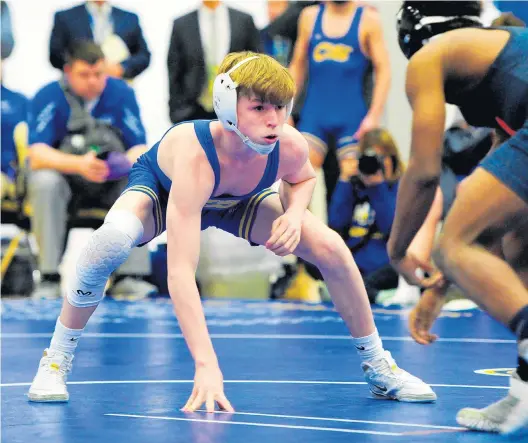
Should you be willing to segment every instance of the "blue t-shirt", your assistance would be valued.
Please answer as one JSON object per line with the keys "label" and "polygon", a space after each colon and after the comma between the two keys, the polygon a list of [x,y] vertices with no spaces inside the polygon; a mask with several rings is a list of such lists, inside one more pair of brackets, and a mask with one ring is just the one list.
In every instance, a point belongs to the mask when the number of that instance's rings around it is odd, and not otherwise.
{"label": "blue t-shirt", "polygon": [[[139,108],[133,89],[120,79],[108,78],[105,89],[91,110],[91,115],[98,120],[102,120],[118,128],[122,133],[124,143],[127,149],[137,145],[146,144],[145,130],[141,120]],[[29,144],[42,143],[57,148],[67,134],[67,125],[70,114],[70,107],[57,80],[45,86],[37,92],[31,103],[29,130]]]}
{"label": "blue t-shirt", "polygon": [[10,90],[1,85],[1,171],[13,180],[15,178],[17,165],[17,154],[14,136],[15,130],[19,124],[27,122],[28,118],[29,104],[28,99],[21,94]]}

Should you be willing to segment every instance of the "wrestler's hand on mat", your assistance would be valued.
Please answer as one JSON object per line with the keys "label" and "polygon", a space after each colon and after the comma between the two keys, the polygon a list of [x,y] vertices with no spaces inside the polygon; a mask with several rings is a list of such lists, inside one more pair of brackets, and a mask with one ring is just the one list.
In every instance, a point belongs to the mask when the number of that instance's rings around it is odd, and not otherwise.
{"label": "wrestler's hand on mat", "polygon": [[217,364],[212,365],[202,366],[197,367],[195,372],[194,385],[191,395],[182,410],[185,412],[193,412],[200,408],[205,403],[207,412],[215,412],[215,403],[217,403],[220,409],[229,412],[235,412],[229,401],[224,394],[223,381],[223,375]]}
{"label": "wrestler's hand on mat", "polygon": [[430,329],[440,313],[446,300],[444,287],[440,288],[431,288],[424,291],[417,305],[414,307],[409,316],[409,330],[412,337],[418,344],[427,345],[433,343],[439,337],[435,334],[430,333]]}
{"label": "wrestler's hand on mat", "polygon": [[285,256],[293,253],[300,241],[301,232],[302,218],[292,214],[285,212],[282,216],[278,217],[272,224],[271,235],[269,239],[264,246],[278,256]]}
{"label": "wrestler's hand on mat", "polygon": [[[444,284],[444,279],[443,274],[430,263],[421,260],[410,252],[408,252],[403,258],[397,259],[391,259],[391,264],[402,277],[411,285],[415,285],[424,288],[439,287]],[[423,275],[427,272],[428,276]]]}

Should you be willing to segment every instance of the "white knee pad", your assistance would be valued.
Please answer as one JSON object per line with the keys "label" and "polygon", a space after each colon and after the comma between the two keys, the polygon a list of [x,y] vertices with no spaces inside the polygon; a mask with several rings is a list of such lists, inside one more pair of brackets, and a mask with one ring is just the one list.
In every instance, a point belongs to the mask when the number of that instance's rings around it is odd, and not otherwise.
{"label": "white knee pad", "polygon": [[76,307],[88,307],[97,305],[104,298],[104,290],[108,279],[112,272],[126,261],[131,251],[141,240],[144,230],[141,220],[129,211],[119,210],[111,210],[106,216],[104,224],[94,232],[89,242],[81,253],[74,274],[68,283],[67,297],[70,304]]}

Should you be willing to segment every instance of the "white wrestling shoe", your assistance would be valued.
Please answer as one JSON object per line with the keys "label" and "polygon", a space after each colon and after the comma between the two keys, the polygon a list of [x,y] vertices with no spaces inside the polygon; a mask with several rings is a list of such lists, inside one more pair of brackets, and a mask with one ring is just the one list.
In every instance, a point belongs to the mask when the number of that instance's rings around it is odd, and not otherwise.
{"label": "white wrestling shoe", "polygon": [[371,363],[363,362],[362,367],[366,381],[372,394],[378,397],[406,402],[432,402],[436,401],[437,397],[430,387],[421,380],[398,367],[391,355],[389,351],[384,351],[384,357]]}
{"label": "white wrestling shoe", "polygon": [[39,368],[37,373],[28,392],[29,400],[35,402],[65,402],[69,400],[69,395],[66,384],[67,374],[71,371],[73,355],[57,352],[52,352],[46,348],[40,361]]}
{"label": "white wrestling shoe", "polygon": [[483,409],[465,408],[458,412],[456,419],[460,425],[473,430],[509,434],[514,432],[525,426],[528,426],[528,382],[522,381],[515,370],[510,379],[510,389],[507,396]]}

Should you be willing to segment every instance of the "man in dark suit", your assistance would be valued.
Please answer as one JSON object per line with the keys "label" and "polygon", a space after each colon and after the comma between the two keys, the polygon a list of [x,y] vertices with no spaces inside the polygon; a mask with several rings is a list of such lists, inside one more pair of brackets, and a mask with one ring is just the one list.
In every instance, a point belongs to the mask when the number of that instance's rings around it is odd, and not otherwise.
{"label": "man in dark suit", "polygon": [[65,63],[65,55],[75,41],[86,40],[94,41],[102,48],[106,58],[106,73],[111,76],[129,80],[134,78],[142,72],[149,66],[151,54],[144,39],[138,16],[131,12],[112,6],[106,1],[88,1],[70,9],[56,12],[50,40],[50,62],[54,67],[62,70]]}
{"label": "man in dark suit", "polygon": [[219,63],[227,53],[246,50],[260,52],[261,48],[260,35],[250,15],[229,7],[218,0],[210,1],[204,0],[199,8],[174,20],[168,56],[169,94],[169,107],[170,119],[174,123],[192,119],[212,119],[216,118],[212,105],[212,85]]}

